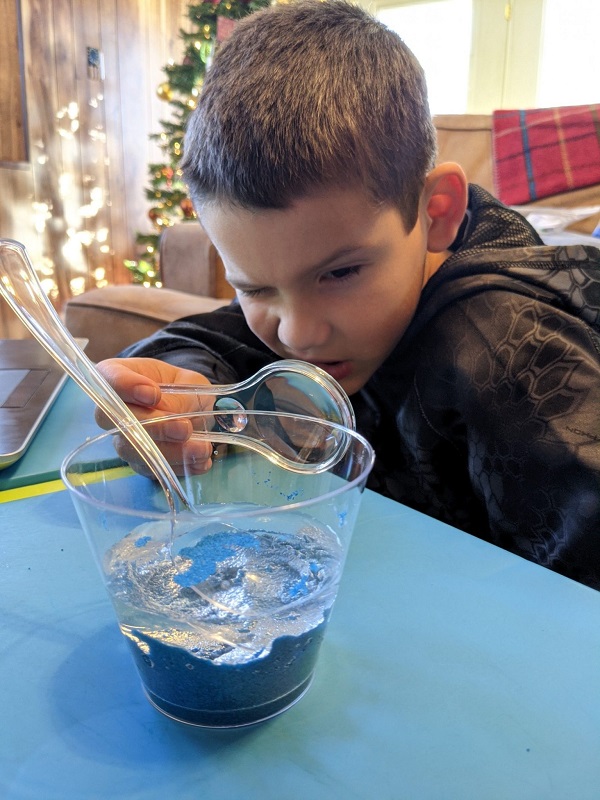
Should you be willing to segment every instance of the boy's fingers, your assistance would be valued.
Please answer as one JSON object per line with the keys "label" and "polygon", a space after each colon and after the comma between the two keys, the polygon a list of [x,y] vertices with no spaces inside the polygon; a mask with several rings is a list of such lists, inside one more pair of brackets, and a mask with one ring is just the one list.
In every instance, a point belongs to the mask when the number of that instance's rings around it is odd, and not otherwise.
{"label": "boy's fingers", "polygon": [[189,419],[172,419],[161,423],[156,423],[150,426],[152,436],[156,441],[175,442],[184,442],[188,440],[192,432],[192,425]]}
{"label": "boy's fingers", "polygon": [[[192,425],[189,419],[185,418],[179,419],[166,419],[160,422],[153,422],[144,426],[146,430],[154,441],[159,444],[164,444],[175,443],[180,446],[188,440],[192,432]],[[119,438],[125,438],[121,436]]]}
{"label": "boy's fingers", "polygon": [[137,369],[134,360],[109,359],[98,364],[98,369],[107,382],[125,403],[142,407],[154,407],[160,402],[161,394],[157,381],[151,376]]}
{"label": "boy's fingers", "polygon": [[156,385],[138,384],[133,386],[131,392],[131,401],[136,404],[143,406],[153,407],[159,402],[160,396],[160,391]]}
{"label": "boy's fingers", "polygon": [[[94,415],[95,420],[97,425],[105,430],[109,430],[116,427],[114,422],[99,408],[96,408]],[[149,414],[148,410],[144,407],[128,404],[129,409],[137,419],[144,420],[148,418]]]}
{"label": "boy's fingers", "polygon": [[[183,445],[162,441],[158,443],[161,451],[177,475],[203,474],[209,470],[212,464],[213,448],[211,442],[191,440]],[[138,473],[152,477],[153,473],[141,458],[135,449],[122,436],[118,436],[115,442],[115,449],[118,455],[132,467]]]}

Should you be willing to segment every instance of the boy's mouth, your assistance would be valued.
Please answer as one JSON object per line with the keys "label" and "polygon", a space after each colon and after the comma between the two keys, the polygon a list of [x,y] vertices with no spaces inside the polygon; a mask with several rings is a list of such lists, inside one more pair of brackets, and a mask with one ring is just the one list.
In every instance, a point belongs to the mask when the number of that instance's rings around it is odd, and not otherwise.
{"label": "boy's mouth", "polygon": [[325,371],[335,380],[339,382],[348,377],[351,372],[352,367],[350,361],[321,362],[311,361],[313,365]]}

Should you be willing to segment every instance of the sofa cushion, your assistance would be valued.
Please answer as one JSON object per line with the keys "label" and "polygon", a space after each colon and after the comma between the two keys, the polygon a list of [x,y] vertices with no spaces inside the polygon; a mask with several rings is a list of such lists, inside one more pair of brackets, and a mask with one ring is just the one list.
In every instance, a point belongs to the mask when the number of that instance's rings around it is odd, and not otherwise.
{"label": "sofa cushion", "polygon": [[164,287],[209,297],[230,298],[234,297],[234,291],[225,279],[223,265],[219,255],[198,220],[177,223],[164,229],[160,238],[160,264],[161,280]]}
{"label": "sofa cushion", "polygon": [[434,116],[434,123],[437,131],[438,153],[438,163],[449,161],[458,162],[465,171],[468,181],[479,185],[488,191],[494,193],[492,154],[492,128],[490,115],[440,115]]}
{"label": "sofa cushion", "polygon": [[175,319],[194,314],[209,312],[228,303],[228,299],[216,299],[165,288],[143,287],[139,285],[116,285],[91,290],[69,300],[65,307],[64,317],[66,326],[73,336],[89,339],[86,352],[93,362],[117,355],[123,348],[153,333]]}

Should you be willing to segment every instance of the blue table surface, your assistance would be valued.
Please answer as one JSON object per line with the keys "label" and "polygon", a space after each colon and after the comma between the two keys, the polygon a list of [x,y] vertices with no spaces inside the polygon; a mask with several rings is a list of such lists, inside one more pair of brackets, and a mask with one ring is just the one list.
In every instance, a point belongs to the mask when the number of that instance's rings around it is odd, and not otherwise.
{"label": "blue table surface", "polygon": [[166,718],[148,704],[68,495],[64,491],[3,504],[0,527],[0,797],[4,800],[65,800],[155,798],[379,800],[554,800],[597,800],[600,794],[600,594],[372,493],[366,491],[343,580],[310,691],[295,707],[269,722],[245,729],[216,731],[191,728]]}
{"label": "blue table surface", "polygon": [[9,467],[0,470],[0,490],[17,488],[60,478],[60,466],[64,457],[88,438],[103,433],[94,420],[94,403],[69,377],[59,394],[42,425],[36,433],[22,458]]}

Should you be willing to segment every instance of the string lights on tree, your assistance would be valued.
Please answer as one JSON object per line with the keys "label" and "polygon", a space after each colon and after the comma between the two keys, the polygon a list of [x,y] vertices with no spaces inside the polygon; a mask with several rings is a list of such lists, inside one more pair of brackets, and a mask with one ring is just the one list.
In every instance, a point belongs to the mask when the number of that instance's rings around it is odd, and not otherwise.
{"label": "string lights on tree", "polygon": [[237,20],[270,4],[272,0],[205,0],[188,6],[187,15],[193,26],[191,33],[180,29],[180,36],[184,41],[184,56],[181,63],[169,62],[163,69],[167,78],[156,88],[159,98],[169,104],[172,112],[170,120],[161,120],[162,132],[151,135],[151,139],[157,142],[164,157],[164,162],[149,164],[149,182],[146,195],[151,204],[148,217],[152,225],[152,232],[137,234],[136,238],[140,251],[139,259],[125,261],[125,265],[132,274],[134,282],[146,285],[160,285],[159,243],[162,230],[177,222],[195,219],[195,214],[184,184],[180,167],[185,129],[189,116],[196,106],[206,71],[216,47],[228,38]]}

